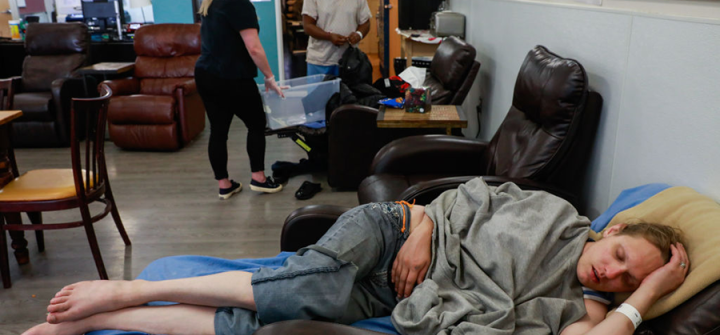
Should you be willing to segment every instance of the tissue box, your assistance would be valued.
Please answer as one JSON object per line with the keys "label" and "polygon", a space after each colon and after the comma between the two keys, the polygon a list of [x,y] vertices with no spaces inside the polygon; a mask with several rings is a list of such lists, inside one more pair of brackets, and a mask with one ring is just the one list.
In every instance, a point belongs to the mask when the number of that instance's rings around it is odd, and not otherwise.
{"label": "tissue box", "polygon": [[405,95],[404,107],[406,112],[413,113],[422,113],[429,112],[431,103],[430,92],[429,88],[425,87],[419,87],[417,88],[410,88],[406,90]]}

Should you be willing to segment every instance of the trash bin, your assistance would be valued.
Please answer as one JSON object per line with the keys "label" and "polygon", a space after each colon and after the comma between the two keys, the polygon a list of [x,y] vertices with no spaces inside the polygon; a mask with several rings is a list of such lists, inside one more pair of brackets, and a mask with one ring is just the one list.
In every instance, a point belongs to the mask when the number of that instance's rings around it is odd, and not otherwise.
{"label": "trash bin", "polygon": [[407,63],[406,58],[402,57],[396,57],[394,60],[394,64],[393,64],[395,72],[395,75],[397,75],[404,71],[406,68]]}

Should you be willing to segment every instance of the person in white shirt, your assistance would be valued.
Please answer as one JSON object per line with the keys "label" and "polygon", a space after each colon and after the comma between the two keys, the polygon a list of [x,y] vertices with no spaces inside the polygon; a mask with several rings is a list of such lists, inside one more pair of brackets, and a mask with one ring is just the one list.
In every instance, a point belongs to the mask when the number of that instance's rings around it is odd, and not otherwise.
{"label": "person in white shirt", "polygon": [[366,0],[305,0],[302,8],[303,24],[306,34],[310,35],[307,51],[307,75],[322,74],[328,74],[339,75],[339,69],[338,65],[342,55],[349,45],[356,45],[369,33],[371,13]]}

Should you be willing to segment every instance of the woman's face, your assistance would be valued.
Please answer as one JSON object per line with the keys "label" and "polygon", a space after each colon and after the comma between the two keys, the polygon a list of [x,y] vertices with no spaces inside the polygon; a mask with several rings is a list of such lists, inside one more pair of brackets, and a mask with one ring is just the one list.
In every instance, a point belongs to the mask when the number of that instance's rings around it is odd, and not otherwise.
{"label": "woman's face", "polygon": [[644,238],[625,235],[616,235],[616,233],[611,233],[599,241],[587,243],[578,262],[577,275],[582,285],[591,289],[604,292],[630,292],[635,290],[649,274],[664,265],[660,250]]}

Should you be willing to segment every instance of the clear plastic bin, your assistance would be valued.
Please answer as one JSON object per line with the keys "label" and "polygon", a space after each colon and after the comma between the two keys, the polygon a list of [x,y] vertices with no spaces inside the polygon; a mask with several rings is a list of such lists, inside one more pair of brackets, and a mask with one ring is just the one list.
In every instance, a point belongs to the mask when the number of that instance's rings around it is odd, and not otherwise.
{"label": "clear plastic bin", "polygon": [[284,90],[285,99],[279,97],[277,93],[273,91],[265,92],[264,84],[259,86],[269,127],[274,130],[290,126],[325,120],[325,107],[328,101],[333,94],[339,92],[341,80],[339,78],[328,81],[323,81],[324,75],[316,75],[285,80],[279,82],[279,86],[289,86],[289,88]]}

